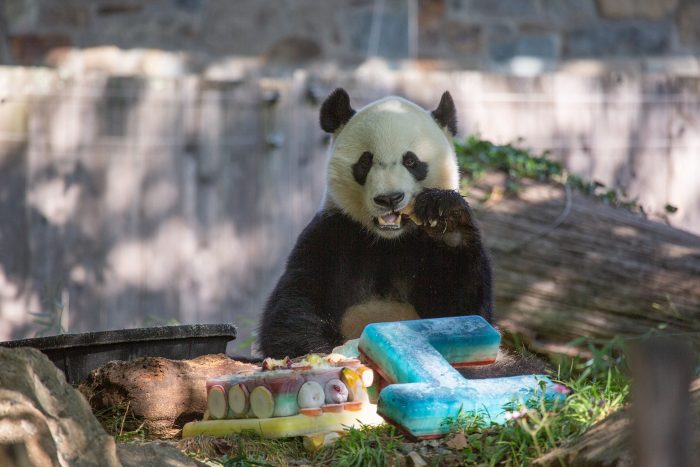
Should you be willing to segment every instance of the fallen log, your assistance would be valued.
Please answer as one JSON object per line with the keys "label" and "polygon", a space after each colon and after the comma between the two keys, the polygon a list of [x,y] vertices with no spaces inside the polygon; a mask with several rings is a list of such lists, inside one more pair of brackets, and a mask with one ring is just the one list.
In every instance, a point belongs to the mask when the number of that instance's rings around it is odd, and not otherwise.
{"label": "fallen log", "polygon": [[473,188],[468,198],[474,207],[493,260],[495,280],[495,317],[502,328],[520,334],[535,348],[559,346],[581,336],[606,339],[616,335],[640,335],[656,328],[668,333],[697,333],[700,329],[700,237],[645,218],[626,209],[613,207],[574,191],[550,184],[532,182],[524,183],[517,196],[500,198],[496,196],[481,205],[475,201],[489,193],[498,191],[503,181],[490,178]]}

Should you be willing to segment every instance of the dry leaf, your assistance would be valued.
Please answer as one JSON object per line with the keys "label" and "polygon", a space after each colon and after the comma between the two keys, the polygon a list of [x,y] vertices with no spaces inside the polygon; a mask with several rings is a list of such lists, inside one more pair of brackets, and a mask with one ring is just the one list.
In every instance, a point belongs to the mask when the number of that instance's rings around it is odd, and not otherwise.
{"label": "dry leaf", "polygon": [[451,439],[444,444],[451,449],[461,450],[468,446],[468,442],[463,432],[459,432]]}

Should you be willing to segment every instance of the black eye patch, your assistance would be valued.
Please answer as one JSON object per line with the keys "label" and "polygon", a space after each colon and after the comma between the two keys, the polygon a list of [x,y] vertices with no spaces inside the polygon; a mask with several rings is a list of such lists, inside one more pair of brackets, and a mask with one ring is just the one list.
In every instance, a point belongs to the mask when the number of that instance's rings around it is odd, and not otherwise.
{"label": "black eye patch", "polygon": [[353,164],[352,169],[353,176],[357,183],[361,185],[365,184],[368,174],[372,166],[373,162],[373,154],[367,151],[363,153],[355,164]]}
{"label": "black eye patch", "polygon": [[427,175],[428,171],[428,164],[422,161],[413,153],[413,152],[409,151],[404,154],[402,162],[404,166],[413,176],[417,181],[421,181],[425,179]]}

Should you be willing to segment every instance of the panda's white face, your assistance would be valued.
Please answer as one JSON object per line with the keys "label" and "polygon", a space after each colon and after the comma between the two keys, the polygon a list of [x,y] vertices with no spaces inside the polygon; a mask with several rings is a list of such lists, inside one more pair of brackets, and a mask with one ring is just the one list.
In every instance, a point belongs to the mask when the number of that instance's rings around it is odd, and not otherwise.
{"label": "panda's white face", "polygon": [[402,98],[390,97],[371,104],[354,114],[346,123],[335,132],[328,167],[328,188],[326,206],[339,209],[377,235],[386,238],[397,238],[415,226],[407,219],[415,197],[425,188],[458,189],[458,169],[452,141],[447,129],[440,127],[429,112]]}

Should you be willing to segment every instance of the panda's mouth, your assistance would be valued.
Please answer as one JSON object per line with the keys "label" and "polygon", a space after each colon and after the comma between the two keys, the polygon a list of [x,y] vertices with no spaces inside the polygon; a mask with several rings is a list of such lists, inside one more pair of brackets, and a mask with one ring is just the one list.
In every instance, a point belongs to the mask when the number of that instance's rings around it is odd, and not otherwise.
{"label": "panda's mouth", "polygon": [[374,222],[377,228],[381,230],[400,230],[402,226],[403,216],[400,212],[391,212],[390,213],[374,218]]}

